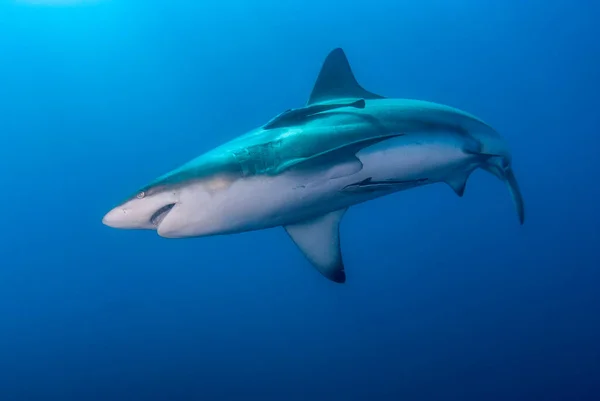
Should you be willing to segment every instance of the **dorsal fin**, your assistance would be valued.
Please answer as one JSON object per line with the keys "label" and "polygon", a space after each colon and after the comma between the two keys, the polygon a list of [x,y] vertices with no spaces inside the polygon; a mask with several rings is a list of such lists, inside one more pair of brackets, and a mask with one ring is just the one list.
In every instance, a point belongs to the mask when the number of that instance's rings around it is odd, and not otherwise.
{"label": "dorsal fin", "polygon": [[357,81],[351,69],[350,65],[344,52],[341,48],[336,48],[330,52],[323,64],[307,104],[310,105],[321,102],[335,99],[348,98],[380,99],[384,97],[370,92],[361,87]]}

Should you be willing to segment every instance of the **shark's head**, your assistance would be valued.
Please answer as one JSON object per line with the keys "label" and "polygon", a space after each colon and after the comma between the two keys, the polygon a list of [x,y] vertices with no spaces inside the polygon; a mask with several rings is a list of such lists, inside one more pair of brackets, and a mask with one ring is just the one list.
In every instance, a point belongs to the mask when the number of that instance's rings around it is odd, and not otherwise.
{"label": "shark's head", "polygon": [[156,230],[160,236],[171,238],[179,238],[204,235],[220,230],[219,219],[215,218],[216,199],[215,195],[227,190],[236,179],[240,178],[239,165],[227,162],[231,159],[226,157],[218,160],[201,161],[203,159],[195,159],[168,173],[159,177],[147,185],[139,189],[120,204],[108,212],[103,218],[102,222],[109,227],[121,229],[146,230]]}
{"label": "shark's head", "polygon": [[156,230],[162,222],[179,200],[179,189],[177,186],[160,181],[141,189],[127,199],[122,203],[111,210],[103,217],[103,223],[110,227],[122,229],[145,229]]}

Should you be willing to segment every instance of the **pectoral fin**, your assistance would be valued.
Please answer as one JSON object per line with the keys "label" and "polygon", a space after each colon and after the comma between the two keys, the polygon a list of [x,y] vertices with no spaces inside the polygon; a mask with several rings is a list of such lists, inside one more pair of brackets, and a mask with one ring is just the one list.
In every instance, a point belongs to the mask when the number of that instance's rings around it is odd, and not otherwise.
{"label": "pectoral fin", "polygon": [[335,282],[340,283],[344,283],[346,279],[341,253],[339,229],[339,225],[342,218],[347,209],[341,209],[313,219],[290,225],[284,227],[288,234],[308,259],[322,275]]}

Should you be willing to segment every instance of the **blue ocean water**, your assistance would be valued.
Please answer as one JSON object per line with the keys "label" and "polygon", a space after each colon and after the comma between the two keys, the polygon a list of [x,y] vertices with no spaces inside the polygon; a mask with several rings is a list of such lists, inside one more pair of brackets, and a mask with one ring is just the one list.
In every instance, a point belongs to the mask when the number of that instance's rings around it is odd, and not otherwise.
{"label": "blue ocean water", "polygon": [[[364,2],[323,0],[239,1],[4,0],[0,5],[0,166],[2,218],[0,237],[0,400],[589,400],[600,398],[600,246],[598,198],[600,102],[599,4],[588,0],[425,1],[375,0]],[[199,239],[167,240],[152,232],[116,231],[100,224],[103,214],[138,187],[186,161],[262,123],[283,110],[304,105],[327,52],[342,46],[361,85],[385,96],[429,100],[461,108],[489,122],[509,141],[526,205],[526,225],[520,226],[504,184],[484,172],[474,172],[461,199],[442,183],[402,192],[351,208],[342,222],[342,246],[348,279],[342,286],[326,280],[310,265],[281,229]]]}

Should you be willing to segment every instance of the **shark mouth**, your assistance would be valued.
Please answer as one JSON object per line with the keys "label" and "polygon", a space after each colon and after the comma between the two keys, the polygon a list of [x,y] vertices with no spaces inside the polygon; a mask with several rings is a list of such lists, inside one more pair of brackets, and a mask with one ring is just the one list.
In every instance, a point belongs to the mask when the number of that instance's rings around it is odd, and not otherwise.
{"label": "shark mouth", "polygon": [[155,227],[158,227],[167,215],[175,205],[175,203],[173,203],[164,206],[159,209],[151,216],[150,221]]}

